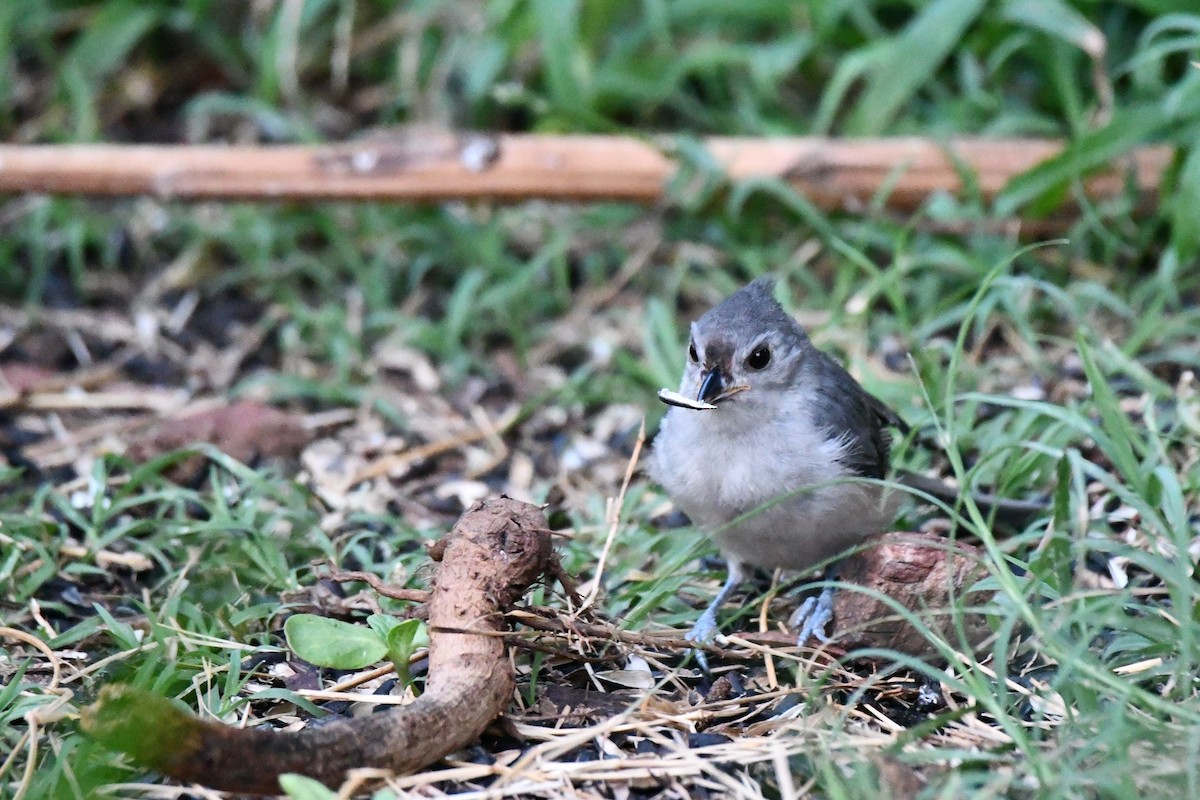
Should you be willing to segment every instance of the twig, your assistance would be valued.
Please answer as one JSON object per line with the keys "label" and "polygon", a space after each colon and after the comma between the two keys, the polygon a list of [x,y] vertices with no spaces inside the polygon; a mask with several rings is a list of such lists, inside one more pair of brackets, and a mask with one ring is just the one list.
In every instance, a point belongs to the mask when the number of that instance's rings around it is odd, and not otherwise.
{"label": "twig", "polygon": [[[679,165],[670,155],[674,145],[669,136],[653,141],[614,136],[483,135],[402,130],[355,142],[322,146],[239,147],[147,145],[0,145],[0,192],[29,192],[101,196],[152,195],[165,199],[342,199],[438,202],[458,198],[585,200],[616,199],[650,203],[662,198]],[[933,138],[840,139],[802,138],[709,138],[702,144],[729,179],[774,178],[787,182],[813,204],[824,209],[865,208],[881,190],[891,208],[913,210],[935,191],[963,191],[962,169],[973,174],[973,185],[986,201],[994,198],[1012,179],[1062,152],[1062,142],[1042,139]],[[1084,180],[1084,189],[1093,200],[1123,195],[1127,180],[1145,206],[1153,202],[1175,152],[1170,146],[1142,148]]]}
{"label": "twig", "polygon": [[0,638],[8,638],[17,640],[29,645],[42,653],[51,664],[52,674],[50,683],[46,688],[50,691],[56,690],[60,685],[62,674],[62,663],[52,648],[39,638],[23,631],[3,625],[0,629]]}
{"label": "twig", "polygon": [[609,528],[603,548],[599,558],[590,590],[576,613],[581,614],[587,611],[593,604],[598,594],[607,560],[612,545],[620,525],[621,513],[628,487],[636,468],[645,439],[645,419],[643,416],[632,453],[628,462],[616,500],[610,500]]}
{"label": "twig", "polygon": [[25,795],[32,781],[37,764],[41,724],[55,719],[59,716],[58,711],[72,698],[72,692],[59,688],[62,674],[61,661],[51,647],[36,636],[14,628],[3,626],[0,630],[0,638],[15,639],[36,649],[46,657],[52,668],[52,677],[45,691],[59,695],[49,704],[31,709],[23,715],[28,727],[0,766],[0,779],[8,771],[22,747],[28,742],[26,762],[22,777],[13,796],[13,800],[21,800]]}
{"label": "twig", "polygon": [[372,589],[379,594],[392,599],[422,603],[428,602],[430,598],[430,592],[426,590],[418,590],[395,587],[385,583],[372,573],[361,571],[333,569],[321,576],[337,582],[348,582],[355,581],[367,583]]}
{"label": "twig", "polygon": [[[534,607],[509,611],[509,619],[532,629],[555,633],[565,633],[611,645],[614,641],[655,650],[672,650],[685,651],[701,646],[684,637],[683,632],[674,630],[659,634],[649,634],[623,630],[609,623],[597,621],[586,622],[564,612],[557,612],[550,609]],[[711,644],[703,645],[705,651],[723,657],[735,656],[736,652]]]}
{"label": "twig", "polygon": [[184,405],[187,399],[184,393],[174,390],[154,390],[143,387],[136,390],[87,393],[83,392],[74,393],[42,392],[0,398],[0,408],[20,407],[32,410],[66,411],[71,410],[148,410],[162,412],[178,409]]}

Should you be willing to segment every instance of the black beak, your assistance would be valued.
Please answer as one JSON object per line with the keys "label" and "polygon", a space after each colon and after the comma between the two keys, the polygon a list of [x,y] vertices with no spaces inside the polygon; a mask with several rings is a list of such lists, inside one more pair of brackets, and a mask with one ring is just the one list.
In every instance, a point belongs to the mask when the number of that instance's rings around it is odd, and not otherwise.
{"label": "black beak", "polygon": [[701,373],[701,381],[699,391],[697,397],[698,401],[711,403],[724,391],[726,382],[723,377],[721,369],[717,367]]}

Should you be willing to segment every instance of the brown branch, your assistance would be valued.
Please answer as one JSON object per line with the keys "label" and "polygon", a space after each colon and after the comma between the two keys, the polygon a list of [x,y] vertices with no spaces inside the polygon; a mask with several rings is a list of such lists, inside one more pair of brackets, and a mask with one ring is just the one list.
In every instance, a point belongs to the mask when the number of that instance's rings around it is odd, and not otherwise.
{"label": "brown branch", "polygon": [[292,733],[236,728],[200,719],[177,709],[170,701],[149,693],[120,686],[106,686],[96,704],[83,710],[80,724],[89,735],[172,777],[228,791],[278,794],[278,775],[291,772],[310,776],[330,786],[340,786],[350,768],[371,767],[401,773],[415,771],[471,742],[507,706],[516,684],[503,639],[497,635],[505,630],[504,614],[545,570],[552,550],[544,516],[536,507],[506,498],[473,505],[444,540],[429,607],[430,655],[425,693],[411,704],[391,712],[338,721]]}
{"label": "brown branch", "polygon": [[[153,195],[166,199],[337,199],[435,202],[453,199],[485,198],[510,201],[530,199],[577,200],[617,199],[651,203],[661,197],[679,165],[668,155],[670,139],[651,142],[628,137],[453,134],[402,132],[327,146],[232,147],[152,145],[0,146],[0,191],[95,195]],[[964,188],[959,169],[968,170],[983,197],[990,200],[1013,178],[1062,151],[1060,141],[969,138],[940,141],[929,139],[711,138],[703,144],[732,180],[772,176],[785,180],[823,209],[860,209],[886,185],[888,206],[911,211],[936,190],[959,192]],[[1143,202],[1151,202],[1174,153],[1170,147],[1144,147],[1085,181],[1092,198],[1114,197],[1125,191],[1128,176]]]}

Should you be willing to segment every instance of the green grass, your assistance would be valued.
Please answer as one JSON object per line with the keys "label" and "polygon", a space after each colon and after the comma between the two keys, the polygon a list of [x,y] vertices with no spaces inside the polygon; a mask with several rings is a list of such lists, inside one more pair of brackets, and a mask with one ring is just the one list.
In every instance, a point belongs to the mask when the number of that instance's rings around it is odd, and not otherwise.
{"label": "green grass", "polygon": [[[788,308],[815,320],[812,336],[920,430],[948,444],[944,455],[901,441],[895,460],[1015,496],[1049,494],[1054,517],[1001,543],[968,507],[961,513],[987,546],[995,639],[984,657],[953,672],[897,658],[891,669],[935,676],[1010,739],[975,748],[942,733],[956,714],[945,709],[881,750],[849,746],[862,721],[843,716],[855,688],[866,705],[880,673],[847,690],[828,675],[795,673],[823,737],[790,767],[820,797],[876,796],[885,756],[923,775],[926,797],[1193,797],[1200,794],[1200,599],[1194,571],[1200,500],[1200,390],[1183,376],[1200,362],[1200,157],[1193,146],[1200,128],[1200,13],[1168,1],[883,3],[696,0],[376,3],[309,0],[296,21],[277,3],[237,12],[210,0],[168,4],[31,2],[0,4],[0,137],[3,141],[308,141],[343,138],[370,127],[433,121],[492,130],[863,135],[1049,135],[1069,138],[1067,154],[1015,180],[992,206],[974,197],[936,198],[912,216],[822,214],[782,185],[679,181],[660,206],[262,205],[6,198],[0,207],[0,364],[19,354],[31,334],[10,320],[55,304],[132,318],[136,295],[161,278],[171,289],[148,295],[159,310],[194,291],[203,315],[246,301],[251,319],[272,308],[278,315],[263,346],[217,394],[265,396],[294,411],[362,409],[390,435],[435,440],[378,368],[380,348],[401,342],[427,356],[443,380],[436,394],[464,407],[487,386],[523,407],[507,443],[535,460],[533,496],[565,495],[559,512],[576,536],[559,544],[568,570],[589,576],[606,532],[605,497],[616,493],[631,431],[610,442],[605,414],[624,404],[644,408],[652,432],[661,414],[652,391],[677,382],[687,321],[749,278],[774,272],[791,291]],[[43,477],[0,465],[0,608],[8,623],[102,668],[73,681],[67,719],[45,721],[28,797],[76,797],[103,783],[144,777],[77,734],[70,713],[109,681],[126,680],[235,721],[247,700],[292,695],[242,666],[252,651],[282,647],[282,615],[308,608],[319,558],[359,567],[413,586],[423,585],[421,543],[446,525],[413,515],[431,490],[400,481],[398,504],[334,515],[308,482],[272,465],[248,467],[218,455],[207,479],[188,487],[168,480],[169,458],[140,467],[110,457]],[[699,574],[700,537],[654,526],[663,494],[639,475],[626,498],[623,526],[606,573],[600,610],[634,628],[690,625],[716,577]],[[1040,217],[1077,192],[1080,172],[1159,141],[1182,148],[1154,211],[1138,214],[1129,196],[1090,204],[1060,239],[1033,248],[993,224],[1011,213]],[[26,715],[53,706],[44,660],[6,639],[0,669],[0,754],[25,746]],[[1047,727],[1025,696],[993,676],[1031,659],[1068,714]],[[648,262],[608,301],[566,328],[557,324],[647,246]],[[1089,591],[1079,565],[1112,558],[1130,575],[1128,588]],[[559,470],[563,449],[594,434],[606,445],[599,460],[570,473]],[[122,344],[100,329],[83,332],[101,362]],[[148,559],[145,572],[99,562],[101,550]],[[0,781],[0,798],[16,794],[25,764],[21,754]],[[431,485],[462,476],[461,462],[438,463]],[[705,168],[692,138],[679,144],[690,171]],[[53,340],[64,328],[50,316],[36,326]],[[75,368],[77,353],[60,346],[57,367]],[[1131,525],[1111,517],[1117,505],[1137,511]],[[773,792],[770,770],[753,775]]]}

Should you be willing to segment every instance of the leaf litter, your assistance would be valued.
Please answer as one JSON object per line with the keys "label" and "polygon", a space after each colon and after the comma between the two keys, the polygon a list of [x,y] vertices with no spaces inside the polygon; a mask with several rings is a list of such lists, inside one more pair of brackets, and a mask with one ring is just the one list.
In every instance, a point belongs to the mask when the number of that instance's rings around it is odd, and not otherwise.
{"label": "leaf litter", "polygon": [[[449,384],[419,349],[384,341],[369,355],[370,386],[357,403],[281,403],[252,387],[231,395],[242,380],[290,366],[257,351],[281,316],[263,307],[215,335],[190,316],[205,303],[161,297],[149,315],[171,324],[145,324],[131,308],[112,307],[36,314],[0,309],[7,342],[0,350],[0,430],[7,464],[25,469],[18,481],[52,487],[82,509],[105,498],[129,477],[118,468],[94,485],[95,465],[113,453],[140,464],[201,442],[253,467],[271,465],[319,501],[321,530],[336,533],[362,515],[393,514],[417,530],[444,530],[473,500],[494,493],[530,500],[546,495],[559,515],[560,540],[611,535],[622,527],[618,501],[590,531],[571,527],[598,498],[623,498],[636,465],[636,430],[646,406],[630,403],[591,408],[543,401],[569,378],[550,350],[536,369],[505,368],[501,352],[496,376]],[[591,583],[590,603],[559,593],[514,614],[520,683],[512,711],[473,748],[435,769],[386,781],[396,790],[484,797],[533,796],[762,796],[764,785],[795,792],[793,761],[821,756],[849,766],[865,757],[896,785],[922,786],[926,778],[893,756],[918,750],[993,753],[1001,764],[1014,739],[961,686],[963,664],[990,670],[962,651],[941,668],[944,678],[888,668],[879,660],[838,661],[839,649],[799,650],[763,616],[757,632],[732,635],[714,651],[721,664],[711,682],[695,669],[679,631],[652,624],[637,632],[606,618],[598,583]],[[48,580],[14,621],[50,637],[73,619],[58,612],[52,622],[39,614],[36,596],[49,593],[80,620],[94,603],[114,609],[154,566],[132,543],[118,537],[103,547],[68,545],[58,558],[92,563],[102,576]],[[28,657],[28,675],[51,691],[97,673],[110,658],[122,658],[88,639],[56,653],[8,629],[18,646],[0,668],[5,677]],[[1036,655],[1022,665],[1006,665],[1007,682],[1031,704],[1023,725],[1039,730],[1056,727],[1070,710],[1038,676],[1053,665]],[[1107,524],[1132,548],[1150,551],[1170,544],[1139,536],[1139,510],[1116,500],[1108,485],[1089,483],[1088,526]],[[339,676],[325,689],[299,691],[335,711],[397,702],[368,692],[390,685],[387,667]],[[163,474],[184,486],[198,486],[218,464],[202,449],[170,463]],[[1095,591],[1125,588],[1138,559],[1128,554],[1110,557],[1099,571],[1083,571]],[[247,723],[302,725],[306,715],[286,702],[249,701]],[[344,581],[325,579],[289,598],[347,615],[379,607],[312,603],[319,587],[341,598]],[[1035,393],[1061,401],[1087,394],[1064,350],[1062,380]],[[254,676],[242,694],[288,683],[295,670],[267,669],[252,656],[244,666]],[[1032,398],[1025,373],[996,352],[997,380],[1020,397]],[[48,568],[45,558],[1,530],[3,544],[20,548],[18,578]],[[619,284],[602,298],[638,306],[633,291]],[[575,334],[562,348],[575,347],[590,321],[577,314]],[[1153,673],[1162,663],[1149,658],[1128,668]],[[323,702],[353,688],[354,704]],[[940,715],[944,719],[915,738],[908,733]],[[323,365],[304,364],[300,370],[320,377]],[[614,328],[602,320],[596,335],[610,337]],[[39,723],[28,717],[31,748]],[[1145,404],[1131,404],[1127,412],[1140,417]]]}

